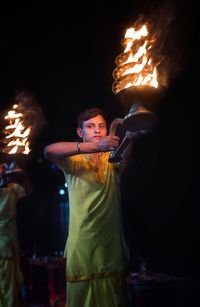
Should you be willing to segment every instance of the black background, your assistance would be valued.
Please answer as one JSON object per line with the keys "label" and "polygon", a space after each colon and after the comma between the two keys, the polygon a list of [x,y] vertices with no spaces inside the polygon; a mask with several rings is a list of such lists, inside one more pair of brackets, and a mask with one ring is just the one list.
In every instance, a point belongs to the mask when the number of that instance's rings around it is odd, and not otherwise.
{"label": "black background", "polygon": [[[21,244],[31,252],[34,244],[38,244],[38,253],[50,253],[57,249],[62,249],[64,245],[65,235],[61,234],[60,218],[57,203],[62,200],[57,193],[59,186],[63,184],[63,175],[43,158],[43,149],[45,145],[57,141],[75,139],[76,117],[79,111],[88,106],[100,106],[110,114],[112,118],[124,116],[124,111],[112,91],[112,72],[115,67],[115,58],[121,51],[120,41],[124,34],[125,29],[137,20],[139,14],[144,13],[150,18],[152,14],[158,19],[162,17],[156,14],[156,9],[167,3],[172,10],[175,17],[168,30],[170,34],[166,43],[166,54],[171,65],[170,69],[171,73],[167,91],[158,109],[159,124],[150,134],[140,139],[134,147],[132,161],[125,173],[122,183],[123,218],[125,233],[131,252],[130,268],[136,270],[142,261],[147,261],[151,270],[198,277],[199,271],[199,176],[197,168],[198,124],[198,106],[199,102],[197,41],[198,37],[197,10],[192,2],[173,1],[128,1],[89,1],[82,4],[72,3],[64,5],[58,2],[44,6],[37,4],[8,8],[0,12],[0,103],[2,113],[12,105],[12,98],[16,90],[26,87],[35,94],[46,118],[46,122],[32,148],[28,169],[34,188],[33,193],[20,204],[19,225]],[[180,64],[177,70],[176,62]]]}

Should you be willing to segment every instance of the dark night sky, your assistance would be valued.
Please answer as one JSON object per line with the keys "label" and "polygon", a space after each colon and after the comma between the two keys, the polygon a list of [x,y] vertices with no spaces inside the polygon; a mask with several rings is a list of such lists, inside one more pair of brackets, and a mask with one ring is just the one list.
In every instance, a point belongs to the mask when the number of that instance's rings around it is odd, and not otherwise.
{"label": "dark night sky", "polygon": [[[57,3],[44,8],[35,4],[29,7],[16,7],[15,11],[5,10],[0,12],[0,99],[2,111],[10,106],[13,93],[19,88],[28,88],[36,95],[45,115],[47,124],[43,128],[37,141],[33,146],[33,155],[31,165],[32,178],[39,191],[43,188],[42,202],[45,202],[45,196],[57,181],[44,161],[38,165],[38,158],[43,158],[42,150],[45,145],[51,142],[75,138],[76,118],[77,114],[83,107],[97,105],[112,113],[113,118],[122,116],[123,112],[111,90],[113,80],[112,72],[115,67],[115,58],[121,51],[120,41],[126,28],[133,24],[142,12],[159,20],[160,15],[156,15],[156,10],[163,1],[100,1],[88,1],[88,7],[74,3],[65,8]],[[197,191],[196,151],[197,143],[197,72],[195,58],[197,51],[196,9],[191,1],[165,1],[169,4],[174,3],[175,18],[171,26],[166,48],[166,54],[171,57],[169,61],[174,68],[168,90],[159,110],[160,122],[156,130],[138,143],[134,150],[134,161],[125,175],[124,194],[125,211],[124,215],[128,241],[132,243],[133,259],[145,257],[158,269],[162,269],[168,260],[167,268],[172,264],[172,271],[184,273],[192,271],[198,264],[197,247],[199,240],[198,232],[199,198]],[[178,74],[174,63],[181,59],[186,61],[180,62],[180,70]]]}
{"label": "dark night sky", "polygon": [[[191,45],[194,41],[195,36],[192,32],[195,25],[195,8],[181,1],[124,1],[120,2],[110,1],[89,1],[82,5],[77,7],[76,2],[65,8],[59,4],[55,4],[44,7],[35,4],[29,7],[21,6],[12,11],[8,9],[1,12],[0,29],[0,36],[1,40],[0,47],[0,67],[1,71],[0,82],[1,89],[0,93],[1,107],[7,107],[11,102],[11,98],[16,89],[25,87],[33,91],[37,97],[47,118],[47,132],[43,131],[45,143],[60,139],[64,139],[68,136],[73,137],[77,112],[86,106],[98,105],[112,112],[112,116],[121,115],[121,109],[111,89],[113,80],[112,72],[115,67],[115,57],[123,51],[120,43],[126,28],[133,24],[141,13],[147,15],[149,19],[154,18],[158,19],[160,3],[167,3],[168,8],[161,9],[163,15],[174,15],[174,20],[167,30],[163,29],[163,32],[169,31],[169,38],[166,42],[166,54],[171,57],[170,66],[180,59],[180,55],[190,61],[191,57]],[[180,76],[187,82],[191,83],[192,71],[189,62],[188,66],[183,67]],[[185,99],[185,93],[178,92],[180,99]],[[170,77],[177,76],[175,68]],[[164,21],[160,20],[160,25]]]}

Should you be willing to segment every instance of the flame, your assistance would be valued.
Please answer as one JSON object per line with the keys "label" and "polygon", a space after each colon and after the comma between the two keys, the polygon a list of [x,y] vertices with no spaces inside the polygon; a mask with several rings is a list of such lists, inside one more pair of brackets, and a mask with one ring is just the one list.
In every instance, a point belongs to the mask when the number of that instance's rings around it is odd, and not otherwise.
{"label": "flame", "polygon": [[128,88],[132,86],[140,86],[144,85],[156,88],[158,87],[157,74],[157,68],[153,64],[152,58],[150,57],[152,46],[154,39],[150,39],[146,23],[140,29],[136,30],[133,27],[126,30],[125,37],[121,43],[124,48],[124,52],[117,57],[115,62],[117,66],[113,72],[113,76],[115,80],[112,86],[112,91],[116,94],[124,89]]}
{"label": "flame", "polygon": [[17,154],[15,153],[29,154],[30,150],[30,143],[28,139],[30,135],[31,129],[30,127],[25,128],[23,121],[23,117],[24,117],[23,113],[18,112],[18,114],[16,111],[19,105],[15,104],[14,104],[12,110],[8,111],[7,115],[5,117],[5,121],[6,119],[9,123],[5,128],[6,135],[5,138],[7,141],[8,139],[7,146],[12,148],[10,149],[7,148],[8,152],[8,154]]}

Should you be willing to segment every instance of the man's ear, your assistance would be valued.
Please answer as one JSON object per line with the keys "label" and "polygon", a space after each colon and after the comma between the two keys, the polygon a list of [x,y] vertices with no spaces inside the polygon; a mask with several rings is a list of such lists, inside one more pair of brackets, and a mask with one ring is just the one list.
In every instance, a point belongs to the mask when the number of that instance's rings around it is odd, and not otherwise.
{"label": "man's ear", "polygon": [[77,133],[80,138],[82,138],[83,137],[82,128],[78,127],[77,129]]}

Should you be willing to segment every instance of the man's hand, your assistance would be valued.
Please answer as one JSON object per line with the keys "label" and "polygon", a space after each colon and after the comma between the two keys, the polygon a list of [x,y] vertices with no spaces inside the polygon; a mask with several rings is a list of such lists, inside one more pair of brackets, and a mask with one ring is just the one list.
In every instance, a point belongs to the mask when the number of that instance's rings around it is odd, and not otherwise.
{"label": "man's hand", "polygon": [[107,136],[99,141],[98,142],[98,150],[101,151],[112,151],[116,149],[119,145],[120,139],[118,136],[110,135]]}

